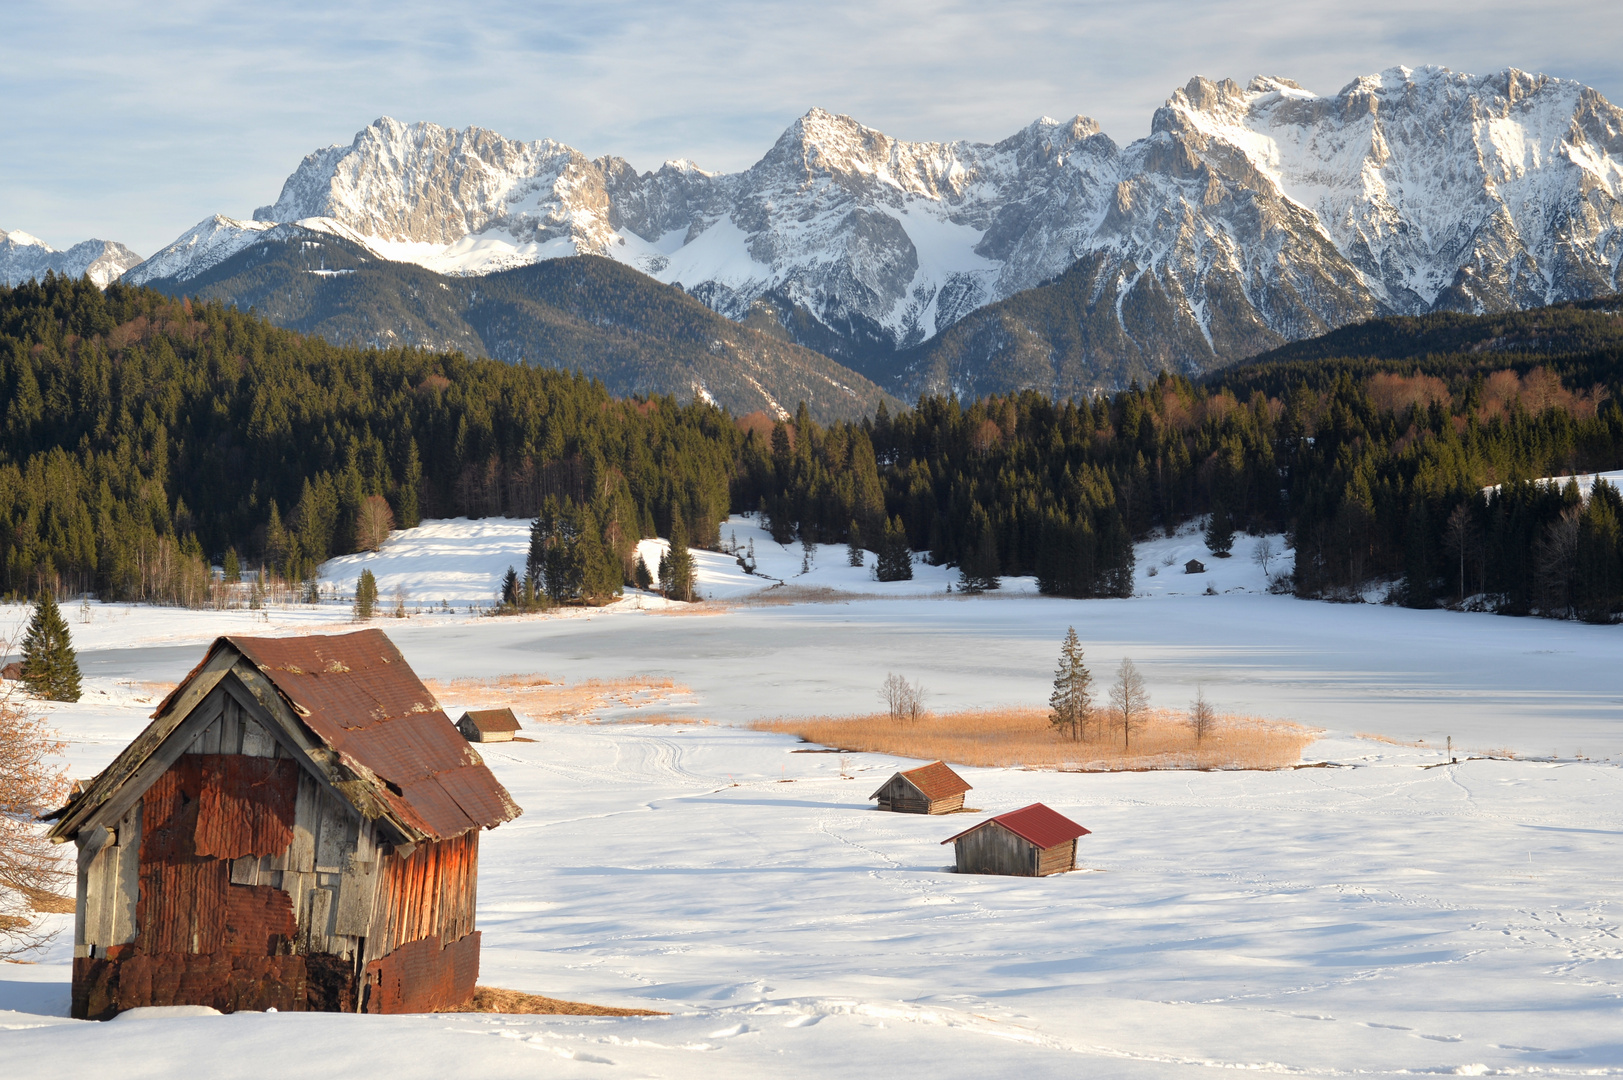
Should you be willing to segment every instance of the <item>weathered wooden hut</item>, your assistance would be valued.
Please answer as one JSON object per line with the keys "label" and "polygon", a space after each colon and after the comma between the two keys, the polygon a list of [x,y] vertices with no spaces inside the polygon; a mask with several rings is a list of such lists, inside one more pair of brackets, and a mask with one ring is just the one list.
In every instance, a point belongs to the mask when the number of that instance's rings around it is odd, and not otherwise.
{"label": "weathered wooden hut", "polygon": [[957,873],[1045,876],[1074,870],[1077,839],[1091,831],[1040,803],[993,817],[942,842],[955,844]]}
{"label": "weathered wooden hut", "polygon": [[1206,569],[1203,563],[1196,559],[1189,559],[1185,565],[1185,574],[1199,574],[1204,573]]}
{"label": "weathered wooden hut", "polygon": [[466,711],[456,725],[461,734],[470,742],[494,742],[511,741],[521,728],[512,708]]}
{"label": "weathered wooden hut", "polygon": [[159,706],[147,728],[55,816],[50,836],[78,845],[78,896],[71,1015],[102,1019],[139,1005],[201,1004],[221,1009],[421,1012],[471,1001],[480,956],[475,910],[479,831],[517,817],[519,810],[382,631],[372,629],[343,635],[284,638],[219,638],[202,661]]}
{"label": "weathered wooden hut", "polygon": [[878,800],[878,809],[905,813],[939,814],[954,812],[962,809],[966,792],[972,787],[940,760],[927,765],[896,773],[869,798]]}

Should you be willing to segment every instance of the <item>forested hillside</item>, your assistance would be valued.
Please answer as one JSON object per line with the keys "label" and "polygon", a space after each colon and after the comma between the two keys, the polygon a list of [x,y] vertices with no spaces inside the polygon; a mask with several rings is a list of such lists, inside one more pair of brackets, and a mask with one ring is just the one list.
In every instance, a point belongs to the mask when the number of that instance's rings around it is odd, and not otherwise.
{"label": "forested hillside", "polygon": [[[537,515],[551,496],[631,580],[630,542],[679,523],[697,545],[713,544],[727,510],[761,511],[779,540],[851,541],[892,556],[901,542],[986,584],[1003,574],[1035,574],[1044,592],[1075,596],[1122,595],[1131,588],[1132,541],[1213,514],[1241,529],[1286,532],[1296,547],[1294,590],[1304,597],[1346,597],[1387,579],[1404,602],[1421,606],[1469,597],[1491,609],[1610,621],[1623,609],[1623,499],[1602,483],[1593,498],[1526,482],[1540,476],[1623,467],[1623,413],[1617,356],[1591,319],[1554,311],[1522,336],[1566,325],[1561,348],[1416,355],[1440,329],[1430,321],[1381,331],[1389,358],[1276,359],[1224,373],[1205,385],[1169,375],[1113,396],[1061,404],[1031,390],[967,403],[927,396],[908,409],[822,425],[803,406],[789,423],[661,397],[615,400],[600,383],[556,371],[419,351],[343,348],[288,332],[216,303],[195,306],[146,291],[53,279],[0,294],[0,389],[6,400],[0,455],[0,590],[17,595],[42,588],[191,602],[209,563],[230,551],[297,581],[325,557],[377,544],[382,520],[410,526],[423,516]],[[1478,342],[1484,325],[1448,324],[1441,329]]]}
{"label": "forested hillside", "polygon": [[663,397],[616,401],[597,381],[560,371],[420,351],[343,348],[281,329],[218,303],[196,305],[151,291],[50,278],[0,293],[0,394],[5,401],[0,454],[0,592],[28,594],[42,586],[144,599],[185,600],[196,596],[206,560],[219,561],[230,547],[296,581],[329,556],[359,549],[385,509],[399,527],[414,525],[421,516],[534,515],[549,494],[594,507],[598,524],[621,547],[682,515],[700,541],[714,541],[740,434],[722,409]]}

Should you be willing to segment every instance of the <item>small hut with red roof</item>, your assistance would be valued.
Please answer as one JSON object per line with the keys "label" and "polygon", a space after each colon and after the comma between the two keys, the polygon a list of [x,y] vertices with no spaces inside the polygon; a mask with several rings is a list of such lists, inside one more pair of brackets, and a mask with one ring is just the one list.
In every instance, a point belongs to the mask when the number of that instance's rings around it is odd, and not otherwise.
{"label": "small hut with red roof", "polygon": [[963,808],[964,794],[972,788],[943,762],[937,761],[927,765],[896,773],[869,798],[878,800],[878,809],[897,812],[930,814],[955,813]]}
{"label": "small hut with red roof", "polygon": [[942,842],[955,844],[957,873],[1026,876],[1047,876],[1075,869],[1076,840],[1091,831],[1040,803],[993,817]]}
{"label": "small hut with red roof", "polygon": [[480,961],[475,905],[479,833],[518,816],[519,809],[381,630],[280,639],[223,636],[157,709],[149,726],[65,807],[54,814],[50,837],[78,847],[78,895],[71,1006],[74,1018],[106,1019],[140,1005],[208,1005],[227,1012],[264,1009],[399,1013],[453,1008],[471,1001]]}

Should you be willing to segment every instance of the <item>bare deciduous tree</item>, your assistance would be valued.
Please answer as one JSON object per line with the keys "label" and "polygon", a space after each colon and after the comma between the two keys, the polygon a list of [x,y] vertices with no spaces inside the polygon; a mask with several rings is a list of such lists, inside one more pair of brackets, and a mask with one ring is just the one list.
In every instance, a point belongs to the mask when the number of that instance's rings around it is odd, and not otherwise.
{"label": "bare deciduous tree", "polygon": [[1458,560],[1458,599],[1462,604],[1465,596],[1465,571],[1467,558],[1476,548],[1478,543],[1476,526],[1467,503],[1462,502],[1451,514],[1446,523],[1443,536],[1445,549]]}
{"label": "bare deciduous tree", "polygon": [[1216,714],[1212,705],[1204,698],[1203,689],[1197,688],[1197,697],[1190,707],[1190,722],[1197,744],[1213,731],[1216,721]]}
{"label": "bare deciduous tree", "polygon": [[1124,748],[1130,748],[1130,734],[1148,703],[1148,693],[1143,680],[1130,658],[1124,658],[1118,670],[1117,678],[1110,691],[1110,700],[1121,722],[1124,740]]}
{"label": "bare deciduous tree", "polygon": [[356,534],[355,539],[357,549],[365,551],[377,551],[386,542],[395,524],[392,512],[387,502],[382,496],[372,495],[363,500],[358,510],[355,527]]}
{"label": "bare deciduous tree", "polygon": [[925,692],[921,685],[911,683],[904,677],[891,673],[887,677],[881,687],[879,694],[893,720],[917,720],[922,713]]}
{"label": "bare deciduous tree", "polygon": [[1540,606],[1546,612],[1560,612],[1571,618],[1574,612],[1573,584],[1577,566],[1581,508],[1574,506],[1563,511],[1559,519],[1547,526],[1544,536],[1535,544],[1535,584]]}
{"label": "bare deciduous tree", "polygon": [[59,849],[45,839],[36,816],[60,804],[67,794],[63,769],[52,760],[64,747],[40,717],[29,715],[22,707],[13,688],[0,693],[0,960],[12,959],[44,945],[52,935],[41,930],[39,916],[42,911],[62,909],[62,892],[70,878]]}
{"label": "bare deciduous tree", "polygon": [[1268,574],[1269,566],[1277,557],[1277,553],[1273,546],[1271,539],[1267,537],[1263,537],[1256,546],[1253,553],[1253,560],[1262,570],[1266,579]]}

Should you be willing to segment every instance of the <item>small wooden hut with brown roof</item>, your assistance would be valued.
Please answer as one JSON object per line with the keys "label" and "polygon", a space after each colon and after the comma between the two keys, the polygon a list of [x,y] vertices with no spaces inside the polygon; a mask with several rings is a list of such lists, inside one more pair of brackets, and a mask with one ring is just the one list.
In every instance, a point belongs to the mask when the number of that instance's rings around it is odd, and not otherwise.
{"label": "small wooden hut with brown roof", "polygon": [[963,808],[965,794],[972,787],[940,760],[927,765],[896,773],[869,798],[878,800],[878,809],[906,813],[939,814],[955,812]]}
{"label": "small wooden hut with brown roof", "polygon": [[1091,831],[1040,803],[993,817],[942,842],[955,844],[957,873],[1027,876],[1045,876],[1075,869],[1076,840]]}
{"label": "small wooden hut with brown roof", "polygon": [[494,742],[511,741],[521,728],[511,707],[499,709],[466,711],[455,726],[469,742]]}
{"label": "small wooden hut with brown roof", "polygon": [[515,818],[520,811],[380,629],[341,635],[282,638],[222,637],[157,709],[148,728],[56,815],[49,836],[78,845],[78,897],[72,989],[72,1016],[106,1019],[135,1006],[193,1004],[236,1010],[422,1012],[469,1002],[480,962],[475,910],[479,831]]}

